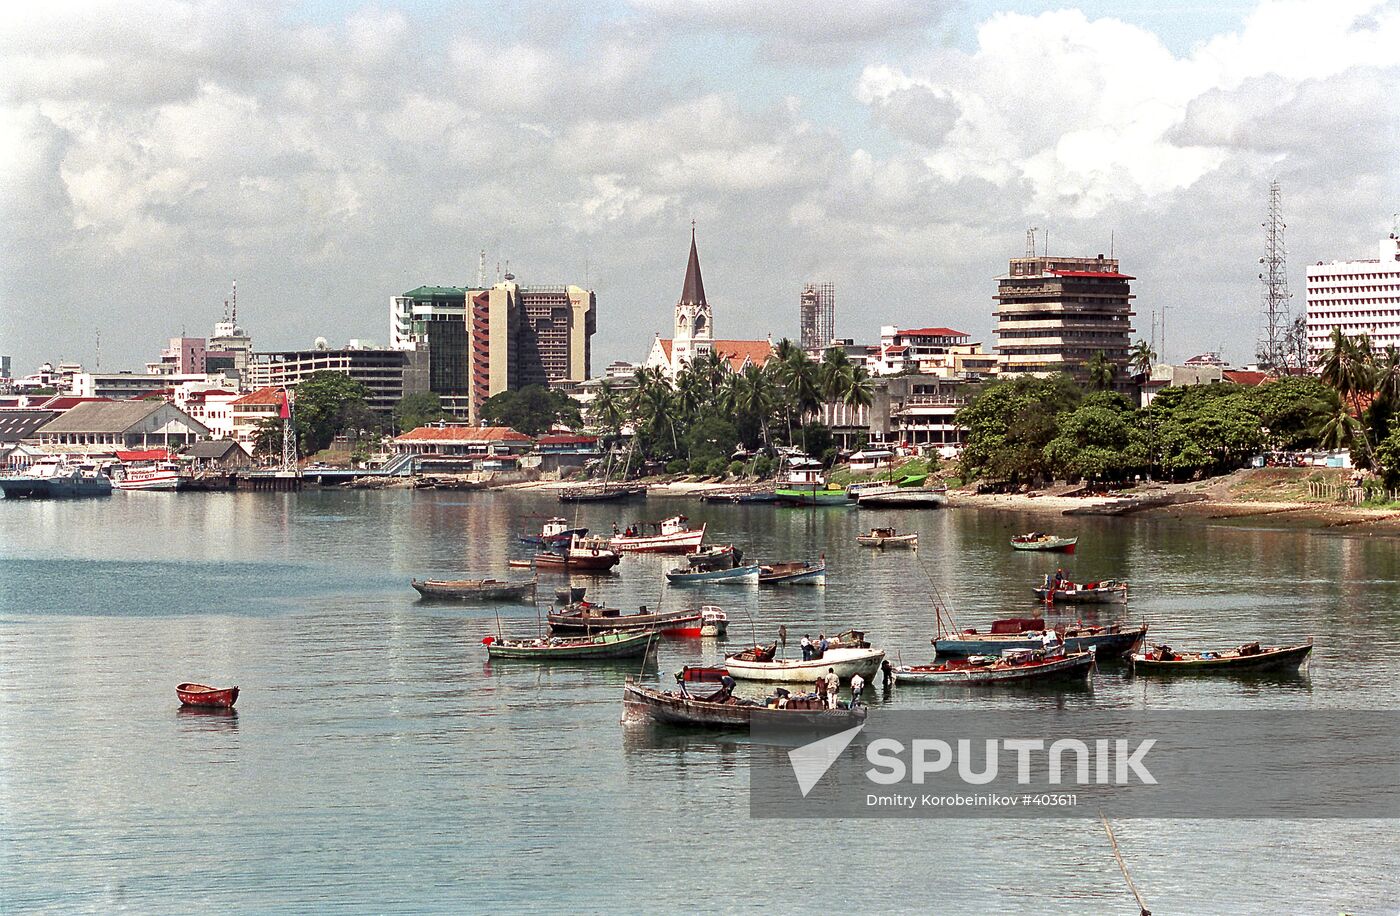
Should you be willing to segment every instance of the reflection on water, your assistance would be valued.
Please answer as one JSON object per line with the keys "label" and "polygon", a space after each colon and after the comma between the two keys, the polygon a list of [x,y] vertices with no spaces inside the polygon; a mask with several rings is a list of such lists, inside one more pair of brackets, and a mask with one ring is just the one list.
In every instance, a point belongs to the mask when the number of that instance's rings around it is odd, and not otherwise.
{"label": "reflection on water", "polygon": [[[409,578],[507,576],[506,561],[529,554],[510,537],[561,506],[526,494],[363,491],[290,494],[117,494],[109,501],[0,503],[0,898],[7,908],[257,911],[261,908],[410,910],[522,909],[557,900],[575,909],[811,909],[814,894],[792,875],[789,850],[819,848],[860,880],[862,909],[1101,912],[1121,910],[1126,895],[1096,822],[862,824],[804,820],[800,840],[789,823],[748,820],[748,746],[743,735],[620,726],[622,684],[633,675],[669,688],[681,666],[716,663],[727,649],[788,636],[860,628],[898,664],[929,662],[935,589],[963,627],[1036,610],[1030,587],[1061,564],[1074,579],[1127,578],[1133,585],[1127,609],[1074,608],[1072,618],[1149,620],[1152,640],[1186,648],[1318,639],[1310,673],[1302,677],[1132,678],[1120,663],[1100,663],[1091,688],[867,687],[871,710],[955,706],[984,710],[1129,708],[1388,708],[1400,703],[1400,555],[1394,540],[1192,523],[961,511],[784,510],[662,501],[566,508],[571,524],[596,529],[683,512],[755,561],[828,558],[827,588],[667,588],[663,577],[673,558],[628,556],[612,577],[570,577],[596,601],[621,608],[721,605],[731,617],[728,640],[664,640],[650,659],[599,663],[487,662],[481,638],[499,632],[528,636],[543,628],[537,607],[419,603]],[[1160,912],[1367,911],[1400,895],[1389,854],[1400,837],[1394,824],[1128,821],[1115,825],[1139,885]],[[243,687],[236,713],[173,709],[173,686],[191,675]],[[1008,537],[1035,527],[1081,536],[1073,558],[1011,552]],[[918,556],[858,548],[856,533],[886,523],[920,533]],[[541,575],[542,598],[566,578]]]}

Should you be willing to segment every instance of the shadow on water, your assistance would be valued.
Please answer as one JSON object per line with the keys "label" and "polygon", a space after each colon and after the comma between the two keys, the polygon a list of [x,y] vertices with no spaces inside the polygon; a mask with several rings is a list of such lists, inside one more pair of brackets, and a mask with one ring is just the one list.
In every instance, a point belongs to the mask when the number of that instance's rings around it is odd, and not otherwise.
{"label": "shadow on water", "polygon": [[179,706],[174,714],[183,727],[195,732],[222,732],[227,733],[238,732],[239,711],[234,708]]}

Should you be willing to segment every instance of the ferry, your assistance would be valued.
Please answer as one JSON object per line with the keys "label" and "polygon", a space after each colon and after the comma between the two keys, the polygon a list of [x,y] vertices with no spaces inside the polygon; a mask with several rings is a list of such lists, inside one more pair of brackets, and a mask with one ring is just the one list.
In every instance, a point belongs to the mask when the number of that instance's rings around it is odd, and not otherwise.
{"label": "ferry", "polygon": [[703,524],[700,529],[690,529],[687,516],[677,515],[659,522],[657,533],[648,535],[641,532],[639,525],[632,533],[616,535],[611,538],[610,545],[614,550],[622,552],[677,553],[690,553],[700,549],[706,529]]}
{"label": "ferry", "polygon": [[186,488],[189,478],[181,474],[178,465],[174,463],[153,463],[128,467],[121,471],[114,477],[112,484],[115,488],[126,491],[173,491]]}
{"label": "ferry", "polygon": [[92,465],[71,463],[62,457],[40,459],[20,474],[0,477],[0,489],[7,499],[24,498],[68,498],[109,496],[112,491],[112,482]]}

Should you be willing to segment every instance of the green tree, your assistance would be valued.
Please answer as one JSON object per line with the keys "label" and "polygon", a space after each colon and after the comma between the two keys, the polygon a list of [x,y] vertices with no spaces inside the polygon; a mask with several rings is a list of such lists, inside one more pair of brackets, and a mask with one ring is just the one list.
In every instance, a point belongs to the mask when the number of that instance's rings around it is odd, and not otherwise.
{"label": "green tree", "polygon": [[1088,397],[1077,409],[1059,418],[1056,436],[1044,448],[1045,461],[1053,472],[1068,479],[1083,478],[1095,481],[1125,480],[1148,466],[1147,436],[1138,422],[1136,412],[1118,395],[1105,396],[1101,393]]}
{"label": "green tree", "polygon": [[1266,445],[1259,405],[1249,390],[1233,384],[1218,384],[1165,389],[1155,397],[1145,414],[1150,445],[1155,463],[1174,479],[1225,473],[1244,465]]}
{"label": "green tree", "polygon": [[324,371],[315,373],[296,386],[294,414],[296,426],[304,454],[313,454],[329,446],[336,436],[346,429],[358,430],[369,428],[375,421],[365,402],[368,391],[362,383],[339,372]]}
{"label": "green tree", "polygon": [[517,390],[502,392],[487,399],[483,404],[480,412],[483,419],[494,425],[508,426],[526,435],[537,436],[546,432],[555,424],[576,428],[582,425],[581,411],[578,402],[563,392],[549,389],[541,385],[529,385]]}
{"label": "green tree", "polygon": [[601,432],[604,440],[603,444],[605,448],[620,436],[622,427],[627,419],[627,408],[623,398],[611,381],[605,380],[600,385],[598,391],[588,407],[588,419],[595,429]]}
{"label": "green tree", "polygon": [[1145,377],[1150,374],[1152,367],[1157,359],[1157,354],[1146,341],[1139,339],[1129,352],[1129,367],[1134,375]]}
{"label": "green tree", "polygon": [[719,457],[727,460],[740,440],[736,425],[724,416],[717,413],[712,413],[701,418],[689,427],[685,435],[685,446],[692,461],[697,460],[711,461]]}
{"label": "green tree", "polygon": [[1088,387],[1092,390],[1106,390],[1112,387],[1116,373],[1116,366],[1108,359],[1103,351],[1098,351],[1085,365],[1088,381]]}
{"label": "green tree", "polygon": [[442,406],[440,396],[434,392],[416,392],[405,396],[394,406],[392,414],[394,427],[399,431],[404,432],[441,421],[450,421],[454,419]]}
{"label": "green tree", "polygon": [[956,421],[968,431],[961,459],[960,476],[965,480],[985,477],[1016,482],[1045,478],[1050,470],[1044,459],[1044,448],[1056,436],[1057,416],[1075,408],[1081,400],[1081,389],[1066,375],[1061,374],[1047,378],[1021,377],[993,382],[982,388],[956,415]]}
{"label": "green tree", "polygon": [[1336,393],[1321,381],[1311,376],[1292,376],[1271,381],[1252,389],[1250,395],[1258,408],[1261,422],[1266,431],[1268,446],[1275,449],[1300,449],[1314,447],[1318,441],[1317,431],[1320,423],[1340,405]]}

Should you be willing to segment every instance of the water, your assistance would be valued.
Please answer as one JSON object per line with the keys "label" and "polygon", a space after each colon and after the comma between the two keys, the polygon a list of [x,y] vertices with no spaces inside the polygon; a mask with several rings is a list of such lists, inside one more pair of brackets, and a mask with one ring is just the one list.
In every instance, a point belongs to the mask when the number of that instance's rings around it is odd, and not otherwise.
{"label": "water", "polygon": [[[619,725],[621,685],[635,663],[583,666],[486,663],[480,639],[498,629],[497,609],[417,603],[410,576],[503,573],[513,531],[534,528],[560,505],[535,494],[331,491],[296,494],[116,494],[109,500],[0,503],[0,911],[147,911],[624,909],[629,911],[839,908],[858,894],[863,911],[1131,912],[1133,907],[1097,821],[750,821],[743,738],[628,730]],[[1082,577],[1123,576],[1133,581],[1132,612],[1173,645],[1318,639],[1311,677],[1295,681],[1144,681],[1105,667],[1091,691],[906,691],[884,701],[894,706],[1238,708],[1393,708],[1400,700],[1400,577],[1395,540],[1186,522],[1074,519],[962,510],[903,513],[728,507],[655,500],[647,504],[581,506],[577,520],[596,529],[680,510],[756,558],[828,558],[832,576],[826,590],[716,587],[694,594],[728,609],[735,643],[787,624],[791,638],[860,626],[898,661],[928,660],[930,578],[967,626],[1030,609],[1029,584],[1058,561]],[[1138,884],[1157,912],[1393,912],[1400,900],[1394,823],[1123,820],[1116,828]],[[667,558],[630,558],[590,596],[624,608],[681,601],[661,583]],[[236,716],[180,712],[172,686],[186,679],[243,686]],[[1083,537],[1073,560],[1010,551],[1006,538],[1030,527],[1073,529]],[[857,548],[854,534],[883,520],[921,532],[919,556]],[[717,657],[712,641],[665,642],[656,665],[664,672]],[[538,616],[531,606],[499,609],[504,632],[534,633]]]}

